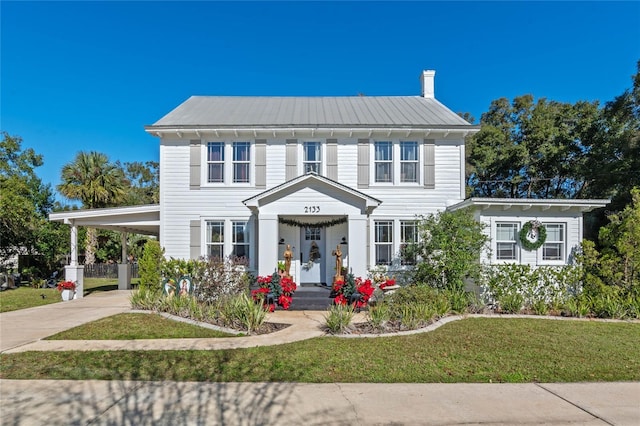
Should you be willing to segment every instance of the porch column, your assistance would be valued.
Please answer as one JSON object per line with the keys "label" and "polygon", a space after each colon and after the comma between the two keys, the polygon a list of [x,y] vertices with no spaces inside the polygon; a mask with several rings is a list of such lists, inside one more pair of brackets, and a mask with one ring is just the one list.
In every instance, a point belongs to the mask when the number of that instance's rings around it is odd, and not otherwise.
{"label": "porch column", "polygon": [[278,226],[277,215],[272,215],[260,214],[258,220],[258,274],[263,276],[272,274],[277,267],[278,257]]}
{"label": "porch column", "polygon": [[78,228],[73,222],[71,222],[70,243],[71,256],[69,265],[65,266],[65,280],[75,282],[76,284],[76,291],[73,299],[83,298],[84,265],[78,265],[78,248],[77,244]]}
{"label": "porch column", "polygon": [[369,248],[367,230],[367,215],[349,215],[348,222],[348,243],[349,247],[348,252],[348,269],[357,277],[365,277],[367,274],[367,256]]}
{"label": "porch column", "polygon": [[131,266],[128,262],[127,255],[127,233],[122,231],[121,236],[121,263],[118,264],[118,289],[122,290],[131,289]]}

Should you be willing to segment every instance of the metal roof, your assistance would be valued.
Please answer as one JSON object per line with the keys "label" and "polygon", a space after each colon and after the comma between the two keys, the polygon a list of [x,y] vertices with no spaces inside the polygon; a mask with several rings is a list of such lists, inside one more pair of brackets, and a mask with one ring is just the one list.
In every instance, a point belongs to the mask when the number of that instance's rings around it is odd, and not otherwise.
{"label": "metal roof", "polygon": [[319,97],[276,97],[192,96],[172,111],[151,126],[152,128],[213,126],[224,127],[362,127],[411,127],[454,128],[474,127],[435,99],[416,96],[395,96]]}

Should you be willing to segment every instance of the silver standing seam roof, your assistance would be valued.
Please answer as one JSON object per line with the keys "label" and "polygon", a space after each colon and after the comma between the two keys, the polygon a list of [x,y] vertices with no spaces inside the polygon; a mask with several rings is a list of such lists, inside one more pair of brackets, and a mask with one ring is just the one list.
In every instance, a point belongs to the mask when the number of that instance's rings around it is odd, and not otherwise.
{"label": "silver standing seam roof", "polygon": [[192,96],[165,116],[149,127],[154,128],[198,127],[203,126],[230,127],[267,127],[271,128],[300,127],[395,127],[463,128],[474,127],[435,99],[416,96],[376,96],[338,97],[271,97],[217,96]]}

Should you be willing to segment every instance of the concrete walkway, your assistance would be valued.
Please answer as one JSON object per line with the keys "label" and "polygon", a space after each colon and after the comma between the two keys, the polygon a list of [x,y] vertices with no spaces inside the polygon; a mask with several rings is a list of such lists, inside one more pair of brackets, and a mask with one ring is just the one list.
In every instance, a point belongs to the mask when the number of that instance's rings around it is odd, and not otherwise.
{"label": "concrete walkway", "polygon": [[[516,425],[521,424],[640,425],[640,383],[490,384],[370,384],[225,383],[36,380],[2,380],[0,384],[0,425],[40,424],[57,425],[78,424],[183,425],[384,425]],[[216,349],[249,347],[267,344],[281,344],[323,335],[324,312],[305,311],[277,312],[269,315],[269,321],[287,323],[292,326],[270,335],[214,339],[172,339],[121,341],[44,341],[43,337],[101,318],[130,311],[128,290],[92,294],[82,299],[0,314],[0,353],[10,353],[31,350],[47,351],[51,350]]]}
{"label": "concrete walkway", "polygon": [[5,425],[73,425],[88,424],[111,425],[419,425],[620,425],[637,426],[640,422],[640,383],[496,384],[361,384],[229,383],[92,381],[28,381],[0,380],[0,424]]}

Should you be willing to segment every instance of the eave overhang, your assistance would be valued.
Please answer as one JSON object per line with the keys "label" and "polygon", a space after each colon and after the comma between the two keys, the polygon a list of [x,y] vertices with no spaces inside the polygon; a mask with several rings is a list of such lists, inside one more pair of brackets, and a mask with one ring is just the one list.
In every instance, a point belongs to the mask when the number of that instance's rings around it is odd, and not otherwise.
{"label": "eave overhang", "polygon": [[482,210],[486,210],[490,208],[497,208],[504,210],[526,211],[535,207],[545,211],[553,208],[561,211],[576,210],[582,212],[587,212],[604,207],[610,203],[611,199],[527,199],[493,198],[470,198],[463,201],[447,207],[447,210],[453,211],[468,207],[474,207]]}
{"label": "eave overhang", "polygon": [[332,127],[312,126],[280,126],[260,127],[244,126],[240,127],[212,126],[162,126],[150,125],[145,127],[145,132],[158,137],[198,138],[198,139],[232,137],[237,138],[243,137],[254,138],[283,138],[306,137],[329,138],[339,137],[358,138],[385,137],[400,137],[407,138],[411,137],[436,139],[461,138],[475,134],[480,130],[480,126],[468,125],[429,126],[425,127],[408,126],[378,127],[356,126],[343,127],[337,126]]}

